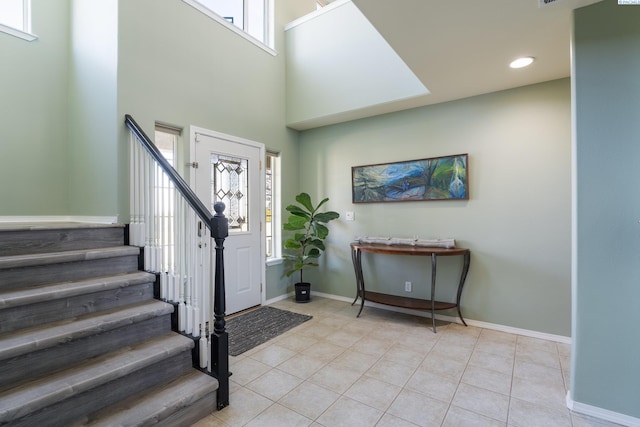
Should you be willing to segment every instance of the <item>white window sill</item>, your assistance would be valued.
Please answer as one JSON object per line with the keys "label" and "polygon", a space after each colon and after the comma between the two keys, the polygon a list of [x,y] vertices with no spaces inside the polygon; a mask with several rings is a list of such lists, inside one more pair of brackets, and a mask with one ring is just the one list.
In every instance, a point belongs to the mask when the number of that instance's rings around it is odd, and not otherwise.
{"label": "white window sill", "polygon": [[268,266],[272,266],[281,264],[285,261],[284,260],[283,258],[270,258],[266,260],[266,265]]}
{"label": "white window sill", "polygon": [[32,41],[36,40],[39,36],[29,33],[1,24],[0,25],[0,32],[4,32],[5,33],[22,39],[28,41]]}

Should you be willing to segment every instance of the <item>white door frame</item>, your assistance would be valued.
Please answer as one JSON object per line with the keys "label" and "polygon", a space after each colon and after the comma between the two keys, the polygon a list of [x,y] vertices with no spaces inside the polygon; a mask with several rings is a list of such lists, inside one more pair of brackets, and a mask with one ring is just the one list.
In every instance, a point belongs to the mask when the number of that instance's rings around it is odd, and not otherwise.
{"label": "white door frame", "polygon": [[[266,215],[265,183],[264,162],[266,152],[265,145],[262,143],[231,135],[226,134],[200,127],[189,125],[189,144],[190,142],[189,160],[186,164],[189,174],[188,183],[195,193],[195,173],[192,172],[192,163],[196,158],[196,136],[199,134],[229,141],[235,143],[251,146],[259,149],[260,153],[259,181],[260,207],[259,205],[260,217],[260,251],[259,255],[261,260],[260,277],[260,291],[261,305],[265,305],[266,299],[266,228],[264,222]],[[212,244],[211,248],[212,252],[216,248]]]}

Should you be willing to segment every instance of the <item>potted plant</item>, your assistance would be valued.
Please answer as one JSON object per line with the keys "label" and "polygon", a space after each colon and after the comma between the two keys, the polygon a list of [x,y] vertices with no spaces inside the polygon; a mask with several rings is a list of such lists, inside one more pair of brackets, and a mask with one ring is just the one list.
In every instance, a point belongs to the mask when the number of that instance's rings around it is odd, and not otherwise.
{"label": "potted plant", "polygon": [[315,207],[312,202],[309,194],[303,192],[297,195],[295,199],[298,203],[287,206],[286,210],[291,214],[283,226],[284,230],[295,232],[294,236],[285,241],[284,246],[290,252],[284,255],[291,267],[286,271],[287,278],[299,271],[299,282],[295,284],[296,302],[310,302],[310,283],[303,282],[303,271],[305,267],[318,266],[317,260],[325,249],[324,240],[329,235],[329,230],[325,224],[339,217],[339,213],[332,211],[322,212],[318,211],[329,199],[325,198]]}

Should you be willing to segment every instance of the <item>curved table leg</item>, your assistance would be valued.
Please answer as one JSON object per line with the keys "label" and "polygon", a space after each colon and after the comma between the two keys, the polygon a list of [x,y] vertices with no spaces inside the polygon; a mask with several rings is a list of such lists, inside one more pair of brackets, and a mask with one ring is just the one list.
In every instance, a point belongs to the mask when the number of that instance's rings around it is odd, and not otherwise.
{"label": "curved table leg", "polygon": [[432,328],[433,332],[436,333],[435,307],[435,296],[436,278],[436,274],[437,256],[434,252],[431,256],[432,265],[431,280],[431,306]]}
{"label": "curved table leg", "polygon": [[361,258],[362,252],[358,249],[356,256],[357,263],[358,267],[358,271],[359,283],[358,293],[361,299],[361,306],[358,313],[357,317],[359,317],[364,307],[365,299],[365,286],[363,274],[362,269],[362,263]]}
{"label": "curved table leg", "polygon": [[470,253],[468,250],[464,255],[464,262],[460,280],[457,293],[457,301],[456,299],[457,307],[457,311],[460,319],[465,326],[467,325],[463,318],[461,311],[460,304],[462,291],[465,283],[470,264]]}
{"label": "curved table leg", "polygon": [[359,289],[360,289],[359,282],[360,281],[358,273],[357,257],[356,254],[357,250],[353,249],[351,249],[351,253],[352,261],[356,278],[356,295],[353,302],[352,301],[351,306],[353,306],[357,300],[360,294]]}
{"label": "curved table leg", "polygon": [[352,307],[360,296],[361,301],[361,305],[358,313],[356,317],[359,317],[362,312],[364,307],[365,295],[365,288],[363,275],[362,268],[361,256],[362,252],[357,248],[352,250],[352,260],[356,277],[356,282],[357,290],[355,300],[351,303]]}

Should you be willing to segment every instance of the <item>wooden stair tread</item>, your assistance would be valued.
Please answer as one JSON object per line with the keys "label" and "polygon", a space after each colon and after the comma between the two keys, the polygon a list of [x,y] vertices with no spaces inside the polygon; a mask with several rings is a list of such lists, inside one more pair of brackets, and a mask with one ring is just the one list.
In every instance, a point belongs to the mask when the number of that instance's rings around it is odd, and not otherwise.
{"label": "wooden stair tread", "polygon": [[190,351],[194,345],[192,340],[181,335],[171,332],[164,336],[147,341],[136,346],[123,348],[109,354],[88,360],[69,369],[58,372],[44,378],[32,381],[0,394],[0,424],[10,422],[66,399],[127,375],[138,370],[185,351]]}
{"label": "wooden stair tread", "polygon": [[104,427],[120,425],[135,426],[154,424],[164,419],[178,411],[209,395],[214,403],[213,395],[218,387],[218,381],[214,378],[197,370],[193,370],[168,384],[157,386],[141,396],[123,401],[101,410],[90,417],[87,425],[95,427]]}
{"label": "wooden stair tread", "polygon": [[69,262],[86,261],[113,257],[139,255],[139,248],[130,246],[118,246],[114,247],[74,250],[32,254],[18,255],[0,256],[0,270],[4,269],[28,267]]}
{"label": "wooden stair tread", "polygon": [[80,228],[85,229],[116,228],[124,228],[124,224],[89,223],[68,221],[53,221],[49,222],[0,222],[0,232],[21,231],[32,231],[55,230],[72,230]]}
{"label": "wooden stair tread", "polygon": [[68,297],[112,289],[144,283],[153,283],[155,279],[154,275],[146,272],[138,271],[137,272],[125,273],[88,279],[42,285],[36,287],[15,289],[4,291],[0,291],[0,309],[36,303],[55,299],[68,298]]}
{"label": "wooden stair tread", "polygon": [[45,325],[41,325],[4,334],[0,336],[0,361],[34,351],[38,351],[84,337],[114,329],[130,324],[140,322],[153,317],[172,313],[174,309],[172,305],[158,300],[150,300],[150,301],[122,308],[118,308],[63,320]]}

